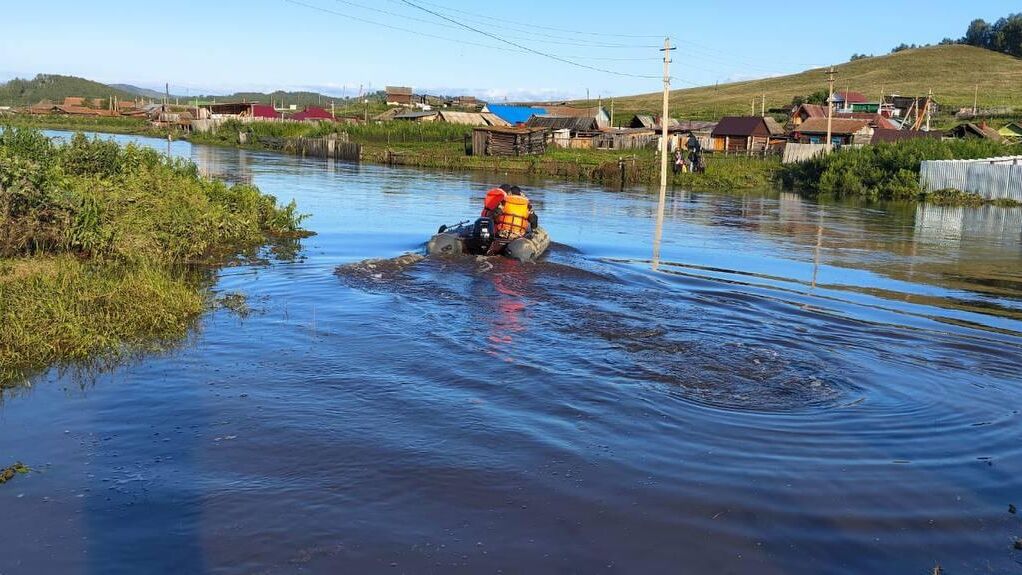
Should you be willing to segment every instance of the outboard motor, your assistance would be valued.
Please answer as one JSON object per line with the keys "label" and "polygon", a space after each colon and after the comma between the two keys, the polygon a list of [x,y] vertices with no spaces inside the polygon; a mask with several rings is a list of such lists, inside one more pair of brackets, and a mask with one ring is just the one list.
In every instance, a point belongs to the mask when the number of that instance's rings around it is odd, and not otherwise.
{"label": "outboard motor", "polygon": [[488,218],[478,218],[473,227],[471,241],[475,248],[481,253],[486,253],[489,249],[493,241],[494,235],[494,225],[492,219]]}

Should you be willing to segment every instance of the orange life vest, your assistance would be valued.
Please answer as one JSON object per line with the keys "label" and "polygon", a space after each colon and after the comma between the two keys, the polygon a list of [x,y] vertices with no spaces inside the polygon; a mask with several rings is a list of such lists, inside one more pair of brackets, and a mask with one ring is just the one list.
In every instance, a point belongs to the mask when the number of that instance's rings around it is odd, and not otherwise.
{"label": "orange life vest", "polygon": [[484,206],[480,217],[490,217],[492,213],[500,204],[506,198],[507,194],[505,191],[499,188],[495,188],[488,191],[484,201]]}
{"label": "orange life vest", "polygon": [[510,195],[505,198],[503,210],[496,224],[496,234],[500,239],[512,240],[523,236],[528,232],[529,226],[529,201],[525,196]]}

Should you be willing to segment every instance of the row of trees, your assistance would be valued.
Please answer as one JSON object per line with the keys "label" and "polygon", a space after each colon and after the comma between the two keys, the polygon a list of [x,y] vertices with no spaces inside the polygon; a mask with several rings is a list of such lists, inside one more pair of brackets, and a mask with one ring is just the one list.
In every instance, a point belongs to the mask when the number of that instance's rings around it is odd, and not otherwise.
{"label": "row of trees", "polygon": [[982,19],[976,19],[969,26],[962,43],[969,45],[988,49],[1012,55],[1016,57],[1022,57],[1022,13],[1017,13],[1000,19],[992,24]]}
{"label": "row of trees", "polygon": [[[971,22],[964,37],[960,39],[945,38],[938,45],[963,44],[983,48],[1022,58],[1022,13],[1017,13],[1000,19],[993,23],[989,23],[982,19],[977,19]],[[891,50],[892,54],[907,50],[928,47],[933,44],[926,44],[920,45],[903,43]],[[852,54],[850,62],[873,57],[873,55],[861,54]]]}

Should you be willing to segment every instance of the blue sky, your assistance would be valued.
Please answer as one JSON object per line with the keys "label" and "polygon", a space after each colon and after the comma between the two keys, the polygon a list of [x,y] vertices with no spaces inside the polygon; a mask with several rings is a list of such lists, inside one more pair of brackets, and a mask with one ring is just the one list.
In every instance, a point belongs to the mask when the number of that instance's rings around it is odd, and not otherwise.
{"label": "blue sky", "polygon": [[[339,96],[357,93],[360,84],[377,89],[389,84],[410,85],[423,92],[474,94],[499,99],[593,97],[659,91],[662,66],[657,48],[668,33],[679,47],[674,59],[675,88],[782,74],[847,61],[852,52],[883,54],[899,43],[928,43],[962,35],[973,17],[994,20],[1020,8],[1016,0],[932,0],[928,3],[863,0],[850,4],[817,2],[805,10],[778,4],[737,0],[691,2],[655,0],[616,2],[532,0],[484,2],[461,0],[407,0],[450,19],[446,21],[399,0],[179,0],[168,4],[118,3],[108,6],[75,0],[50,0],[44,10],[5,10],[0,35],[0,79],[44,73],[72,74],[104,82],[159,87],[169,81],[173,93],[188,94],[242,90],[313,89]],[[497,37],[469,31],[452,20]]]}

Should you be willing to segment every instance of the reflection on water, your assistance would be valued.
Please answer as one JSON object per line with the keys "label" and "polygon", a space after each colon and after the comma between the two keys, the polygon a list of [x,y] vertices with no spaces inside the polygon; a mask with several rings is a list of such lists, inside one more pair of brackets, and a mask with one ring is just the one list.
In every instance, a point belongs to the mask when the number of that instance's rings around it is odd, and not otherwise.
{"label": "reflection on water", "polygon": [[19,523],[0,543],[0,573],[266,572],[546,572],[925,573],[939,563],[947,573],[1017,571],[1012,545],[1020,524],[1006,509],[1022,492],[1018,367],[1022,362],[1022,245],[1019,210],[811,201],[786,193],[727,195],[674,192],[668,195],[658,262],[648,255],[656,220],[656,196],[640,189],[612,192],[570,184],[515,181],[527,188],[556,244],[540,264],[389,257],[417,251],[436,226],[474,213],[496,175],[436,173],[329,162],[173,142],[171,152],[195,159],[207,173],[236,175],[314,215],[301,258],[224,269],[214,289],[247,294],[254,312],[242,318],[219,309],[204,317],[193,344],[166,357],[151,357],[96,376],[95,385],[79,391],[72,376],[53,372],[2,406],[0,454],[46,470],[0,488],[0,504]]}

